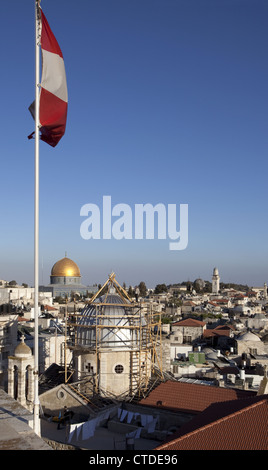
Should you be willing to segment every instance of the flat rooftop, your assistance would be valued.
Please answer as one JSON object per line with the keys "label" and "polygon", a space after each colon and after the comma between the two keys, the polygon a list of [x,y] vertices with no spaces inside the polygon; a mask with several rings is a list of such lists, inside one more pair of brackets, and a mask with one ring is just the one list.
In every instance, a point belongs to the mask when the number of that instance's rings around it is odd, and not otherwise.
{"label": "flat rooftop", "polygon": [[23,407],[15,400],[0,388],[0,450],[53,450],[46,442],[35,433],[31,426],[33,422],[33,414]]}

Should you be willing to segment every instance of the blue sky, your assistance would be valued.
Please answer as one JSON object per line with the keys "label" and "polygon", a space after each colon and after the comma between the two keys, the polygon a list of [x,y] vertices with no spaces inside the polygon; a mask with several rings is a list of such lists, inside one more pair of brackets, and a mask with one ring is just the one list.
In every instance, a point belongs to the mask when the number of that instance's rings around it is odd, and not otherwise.
{"label": "blue sky", "polygon": [[[210,279],[214,266],[218,267],[223,282],[238,282],[261,286],[267,279],[267,165],[268,134],[267,101],[268,65],[267,56],[268,34],[268,3],[264,0],[75,0],[42,0],[41,5],[64,55],[67,78],[69,105],[66,134],[55,149],[40,142],[40,282],[48,283],[51,266],[66,253],[80,266],[83,284],[104,282],[111,271],[115,271],[118,280],[129,285],[145,281],[148,286],[197,278]],[[14,0],[0,3],[0,27],[2,64],[1,83],[1,213],[0,278],[33,284],[34,228],[34,143],[26,138],[35,129],[28,107],[34,98],[34,0]],[[132,207],[137,203],[189,204],[189,245],[184,251],[168,251],[168,240],[83,240],[80,235],[80,207],[88,202],[101,205],[104,194],[112,196],[112,204],[125,203]]]}

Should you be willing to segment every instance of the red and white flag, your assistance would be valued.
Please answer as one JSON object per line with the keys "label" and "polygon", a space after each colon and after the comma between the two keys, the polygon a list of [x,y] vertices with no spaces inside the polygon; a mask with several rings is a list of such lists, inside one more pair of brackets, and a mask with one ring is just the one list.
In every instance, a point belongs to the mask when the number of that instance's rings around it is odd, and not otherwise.
{"label": "red and white flag", "polygon": [[[42,10],[41,11],[41,41],[42,63],[42,69],[40,93],[39,112],[39,120],[40,138],[53,147],[55,147],[64,134],[66,126],[68,102],[68,98],[66,78],[65,67],[62,52]],[[35,119],[35,102],[28,108]],[[28,137],[32,138],[34,133]]]}

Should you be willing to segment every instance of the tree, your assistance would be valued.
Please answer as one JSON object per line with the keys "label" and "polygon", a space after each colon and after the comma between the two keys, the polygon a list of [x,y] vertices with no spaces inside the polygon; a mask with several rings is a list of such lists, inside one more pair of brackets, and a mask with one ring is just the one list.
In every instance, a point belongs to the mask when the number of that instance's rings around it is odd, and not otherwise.
{"label": "tree", "polygon": [[139,288],[141,298],[142,297],[146,297],[147,293],[147,288],[145,282],[141,281],[143,282],[140,282],[139,286],[138,286]]}
{"label": "tree", "polygon": [[155,294],[159,294],[165,292],[169,291],[168,290],[168,289],[166,285],[167,284],[157,284],[155,288]]}
{"label": "tree", "polygon": [[132,286],[129,286],[128,290],[128,294],[131,298],[132,297],[134,296],[134,292]]}

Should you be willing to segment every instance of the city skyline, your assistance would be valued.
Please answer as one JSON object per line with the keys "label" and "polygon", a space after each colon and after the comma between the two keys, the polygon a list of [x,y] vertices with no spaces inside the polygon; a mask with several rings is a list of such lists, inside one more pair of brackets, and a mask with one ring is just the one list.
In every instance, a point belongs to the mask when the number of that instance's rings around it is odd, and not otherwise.
{"label": "city skyline", "polygon": [[[267,251],[266,235],[268,227],[266,205],[267,137],[267,89],[268,67],[266,57],[268,4],[263,1],[206,0],[202,1],[146,0],[140,2],[117,0],[77,2],[58,0],[41,0],[41,6],[62,49],[66,69],[69,103],[66,134],[54,150],[42,142],[40,148],[40,284],[48,284],[51,267],[66,254],[80,266],[83,284],[102,283],[113,270],[120,282],[135,285],[143,280],[149,288],[161,283],[169,284],[199,278],[211,280],[213,268],[218,267],[222,281],[261,286],[267,281]],[[34,143],[26,138],[34,129],[28,107],[34,98],[34,1],[15,2],[0,5],[3,72],[1,166],[2,211],[0,265],[0,278],[33,284],[34,228]],[[167,240],[83,240],[80,234],[80,208],[86,203],[99,204],[105,195],[110,195],[114,204],[188,204],[189,210],[189,242],[185,251],[169,252]]]}

